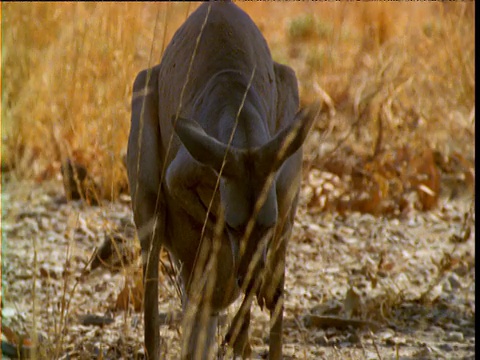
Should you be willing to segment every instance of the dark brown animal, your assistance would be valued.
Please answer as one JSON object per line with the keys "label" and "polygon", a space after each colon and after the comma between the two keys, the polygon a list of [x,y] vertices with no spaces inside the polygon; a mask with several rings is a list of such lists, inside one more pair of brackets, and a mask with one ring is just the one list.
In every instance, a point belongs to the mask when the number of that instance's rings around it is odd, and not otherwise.
{"label": "dark brown animal", "polygon": [[270,335],[270,359],[280,359],[282,355],[283,296],[286,243],[291,234],[301,180],[302,144],[314,118],[298,111],[299,102],[297,83],[293,70],[272,60],[266,41],[250,17],[233,3],[209,2],[201,5],[178,30],[165,51],[160,65],[140,72],[134,82],[131,128],[128,146],[127,163],[134,217],[141,243],[144,266],[145,293],[144,297],[145,343],[148,359],[157,359],[160,355],[158,308],[158,267],[160,246],[165,246],[177,262],[183,284],[183,333],[182,358],[212,358],[218,314],[225,309],[243,292],[244,300],[225,338],[237,356],[249,356],[248,333],[251,300],[256,296],[260,304],[270,310],[273,320]]}

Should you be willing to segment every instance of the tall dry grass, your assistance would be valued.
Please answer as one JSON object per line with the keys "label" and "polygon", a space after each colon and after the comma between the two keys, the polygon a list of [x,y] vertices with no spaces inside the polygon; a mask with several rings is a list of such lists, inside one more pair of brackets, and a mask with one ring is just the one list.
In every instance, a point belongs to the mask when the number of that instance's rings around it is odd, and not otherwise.
{"label": "tall dry grass", "polygon": [[[331,112],[326,120],[339,128],[359,124],[350,144],[355,150],[373,154],[378,140],[378,123],[383,123],[383,147],[396,145],[429,146],[446,153],[456,151],[473,158],[474,140],[475,72],[474,3],[457,3],[445,5],[438,3],[413,4],[372,3],[259,3],[239,3],[260,27],[270,45],[274,58],[295,68],[299,80],[302,102],[307,103],[316,99],[331,100]],[[128,186],[122,158],[126,147],[130,120],[130,99],[133,80],[139,71],[160,61],[163,48],[179,25],[199,4],[109,3],[2,3],[2,170],[8,170],[12,178],[32,178],[38,181],[59,176],[61,161],[68,157],[84,164],[100,186],[103,198],[114,198]],[[319,146],[313,137],[309,150]],[[60,344],[55,351],[62,352]]]}
{"label": "tall dry grass", "polygon": [[[113,198],[128,187],[122,156],[125,151],[129,128],[131,86],[137,72],[160,61],[163,47],[183,20],[199,4],[107,3],[4,3],[2,11],[2,170],[11,170],[13,177],[41,180],[58,176],[61,160],[68,157],[84,164],[99,184],[103,198]],[[474,3],[439,4],[341,3],[239,3],[256,21],[270,44],[274,58],[294,67],[298,76],[303,103],[328,95],[337,111],[349,126],[357,121],[362,125],[354,142],[370,150],[374,145],[380,118],[385,136],[398,143],[429,142],[431,146],[447,152],[459,151],[473,156],[474,82]]]}
{"label": "tall dry grass", "polygon": [[[165,5],[123,3],[119,4],[77,3],[39,3],[33,4],[3,4],[3,19],[2,78],[3,82],[2,109],[3,151],[2,166],[13,168],[17,177],[33,177],[40,180],[59,174],[60,162],[67,156],[86,165],[91,173],[95,175],[105,197],[110,198],[127,186],[125,170],[122,161],[129,129],[131,87],[136,74],[142,69],[160,60],[160,50],[164,18],[161,11]],[[176,16],[186,13],[184,4],[177,4],[171,7]],[[159,19],[156,34],[154,30],[157,14]]]}

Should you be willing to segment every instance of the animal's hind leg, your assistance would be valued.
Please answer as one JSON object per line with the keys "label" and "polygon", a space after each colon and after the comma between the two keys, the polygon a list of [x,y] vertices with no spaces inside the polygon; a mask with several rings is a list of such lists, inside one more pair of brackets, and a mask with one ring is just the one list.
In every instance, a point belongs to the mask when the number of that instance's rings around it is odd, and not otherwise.
{"label": "animal's hind leg", "polygon": [[277,293],[272,304],[271,308],[269,308],[270,312],[270,319],[271,325],[270,329],[269,352],[269,360],[278,360],[282,359],[283,331],[283,320],[284,286],[284,274],[282,274],[281,284],[277,287]]}
{"label": "animal's hind leg", "polygon": [[283,330],[284,288],[285,274],[286,240],[290,237],[291,227],[287,224],[281,224],[288,226],[284,233],[278,237],[275,236],[267,255],[267,262],[261,288],[258,294],[259,302],[261,306],[265,305],[270,312],[270,328],[269,351],[269,359],[274,360],[278,360],[282,359]]}
{"label": "animal's hind leg", "polygon": [[142,201],[142,206],[137,208],[135,214],[135,221],[137,225],[137,232],[141,245],[142,250],[143,272],[144,300],[144,337],[147,359],[159,359],[160,353],[160,340],[158,310],[158,287],[159,265],[159,256],[161,245],[161,241],[164,236],[165,226],[165,209],[162,201],[159,201],[160,204],[159,209],[155,214],[156,201],[154,196],[150,196],[142,191],[136,199]]}
{"label": "animal's hind leg", "polygon": [[[143,273],[144,299],[144,337],[147,359],[159,359],[160,353],[160,340],[159,329],[158,306],[158,287],[159,265],[159,256],[161,245],[161,240],[164,234],[165,224],[164,207],[160,206],[161,211],[154,215],[155,203],[155,198],[145,198],[139,197],[143,200],[142,205],[135,214],[135,220],[137,224],[137,231],[142,249]],[[141,195],[146,195],[142,191]],[[149,221],[145,220],[150,217]]]}
{"label": "animal's hind leg", "polygon": [[248,333],[250,321],[251,308],[250,310],[251,302],[251,296],[249,299],[246,295],[239,309],[235,315],[230,326],[228,331],[225,337],[225,343],[230,345],[233,349],[234,355],[240,357],[244,359],[250,357],[251,353],[251,348],[249,342],[249,337]]}
{"label": "animal's hind leg", "polygon": [[136,77],[133,87],[131,125],[127,153],[127,169],[132,201],[132,205],[137,232],[141,244],[144,275],[144,304],[145,340],[147,359],[159,359],[160,343],[158,316],[158,267],[161,242],[164,238],[166,211],[160,181],[163,165],[163,160],[160,151],[160,131],[158,119],[158,77],[160,65],[153,68],[141,71]]}
{"label": "animal's hind leg", "polygon": [[210,314],[210,307],[204,308],[202,306],[196,307],[187,302],[184,311],[184,315],[188,320],[184,321],[183,328],[182,359],[189,360],[209,360],[213,358],[217,326],[218,326],[218,314]]}
{"label": "animal's hind leg", "polygon": [[283,319],[284,297],[285,258],[285,243],[280,246],[284,249],[279,249],[278,253],[274,255],[275,260],[273,263],[273,268],[269,269],[265,277],[259,294],[260,298],[259,303],[264,304],[270,312],[270,325],[269,348],[269,360],[278,360],[282,359],[282,351]]}
{"label": "animal's hind leg", "polygon": [[144,337],[147,355],[147,359],[158,359],[160,351],[159,318],[158,320],[158,284],[159,250],[158,242],[154,239],[147,258],[143,265],[144,273],[144,277],[143,281],[144,285],[144,316],[145,330]]}

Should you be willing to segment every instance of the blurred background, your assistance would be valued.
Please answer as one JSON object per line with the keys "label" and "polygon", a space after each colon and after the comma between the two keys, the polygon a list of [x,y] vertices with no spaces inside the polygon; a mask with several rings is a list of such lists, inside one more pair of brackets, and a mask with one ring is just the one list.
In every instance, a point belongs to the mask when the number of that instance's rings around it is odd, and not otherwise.
{"label": "blurred background", "polygon": [[[268,41],[274,60],[292,66],[298,76],[302,106],[320,99],[323,107],[306,148],[306,181],[314,189],[307,194],[309,202],[320,209],[351,210],[374,213],[397,212],[412,204],[406,192],[417,192],[414,207],[428,209],[435,205],[438,195],[449,185],[449,195],[455,196],[462,188],[473,189],[474,162],[475,80],[475,31],[474,2],[379,3],[375,2],[333,3],[297,2],[293,3],[250,2],[238,3],[256,22]],[[96,198],[115,199],[121,193],[129,193],[126,172],[123,162],[130,123],[130,103],[133,80],[139,71],[160,62],[164,48],[178,27],[200,3],[2,3],[2,173],[9,179],[32,179],[39,182],[60,177],[61,164],[68,160],[84,168],[94,184]],[[329,182],[341,192],[332,193],[325,183]]]}

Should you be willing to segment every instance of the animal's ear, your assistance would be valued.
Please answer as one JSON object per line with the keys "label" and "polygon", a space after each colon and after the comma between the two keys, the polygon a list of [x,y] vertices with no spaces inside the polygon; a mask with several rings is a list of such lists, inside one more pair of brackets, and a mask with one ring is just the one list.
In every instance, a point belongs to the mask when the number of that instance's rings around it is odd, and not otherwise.
{"label": "animal's ear", "polygon": [[175,123],[175,117],[172,117],[172,121],[176,133],[182,143],[193,158],[199,162],[210,167],[219,174],[223,164],[222,176],[235,176],[237,165],[241,154],[238,149],[231,148],[206,133],[200,125],[194,120],[179,117]]}
{"label": "animal's ear", "polygon": [[304,108],[297,113],[293,122],[281,131],[270,141],[256,150],[257,158],[260,158],[265,167],[268,167],[272,171],[276,171],[286,159],[295,153],[302,145],[315,119],[319,109],[320,105],[316,102],[314,105]]}
{"label": "animal's ear", "polygon": [[133,86],[132,98],[132,102],[134,102],[138,99],[142,100],[146,97],[152,96],[157,101],[158,93],[158,79],[160,68],[160,64],[153,67],[143,70],[137,74]]}

